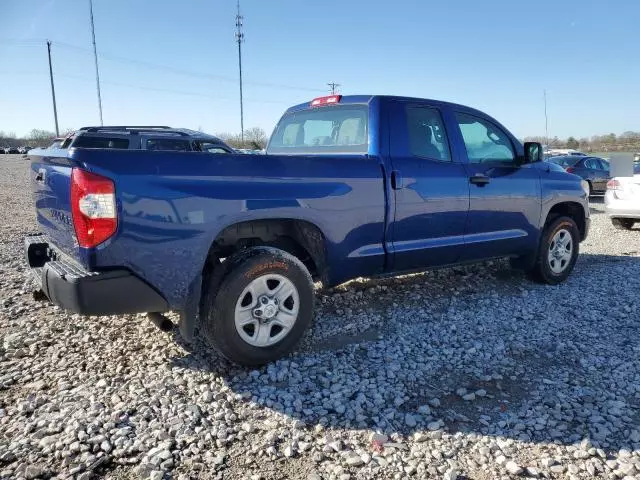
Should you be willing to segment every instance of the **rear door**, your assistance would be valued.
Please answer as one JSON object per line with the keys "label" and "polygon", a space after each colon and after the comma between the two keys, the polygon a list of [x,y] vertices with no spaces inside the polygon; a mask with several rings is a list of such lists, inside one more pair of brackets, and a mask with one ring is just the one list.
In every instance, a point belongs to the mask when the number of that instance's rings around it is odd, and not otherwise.
{"label": "rear door", "polygon": [[463,237],[469,203],[469,185],[464,167],[460,162],[455,150],[450,145],[446,119],[451,115],[446,106],[424,102],[392,101],[389,112],[391,162],[392,166],[392,192],[395,202],[394,220],[390,228],[392,261],[392,268],[397,271],[418,269],[425,267],[450,264],[457,261],[464,241]]}
{"label": "rear door", "polygon": [[455,115],[457,128],[453,136],[460,144],[464,152],[466,163],[467,180],[470,190],[470,202],[465,231],[465,248],[461,260],[469,261],[524,253],[537,248],[538,238],[538,228],[541,212],[541,191],[539,170],[533,165],[521,165],[522,148],[517,141],[500,126],[486,117],[463,111],[456,111]]}

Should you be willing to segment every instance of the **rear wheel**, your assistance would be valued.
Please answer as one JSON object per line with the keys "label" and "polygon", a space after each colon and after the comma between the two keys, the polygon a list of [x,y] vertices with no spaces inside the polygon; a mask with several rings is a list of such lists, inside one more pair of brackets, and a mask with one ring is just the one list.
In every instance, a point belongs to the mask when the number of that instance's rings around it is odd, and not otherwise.
{"label": "rear wheel", "polygon": [[[296,346],[312,319],[314,298],[313,283],[308,271],[301,261],[284,251],[269,247],[255,247],[227,260],[223,264],[229,263],[215,295],[209,295],[203,307],[202,323],[203,331],[209,343],[226,358],[235,363],[250,366],[262,365],[286,355]],[[210,288],[217,288],[213,283]]]}
{"label": "rear wheel", "polygon": [[613,225],[616,229],[625,230],[631,230],[633,227],[635,223],[635,219],[623,218],[612,218],[611,220]]}
{"label": "rear wheel", "polygon": [[573,269],[578,256],[580,235],[576,223],[572,218],[562,216],[548,223],[543,232],[537,254],[536,261],[532,269],[528,272],[533,279],[540,282],[554,285],[563,282],[569,275]]}

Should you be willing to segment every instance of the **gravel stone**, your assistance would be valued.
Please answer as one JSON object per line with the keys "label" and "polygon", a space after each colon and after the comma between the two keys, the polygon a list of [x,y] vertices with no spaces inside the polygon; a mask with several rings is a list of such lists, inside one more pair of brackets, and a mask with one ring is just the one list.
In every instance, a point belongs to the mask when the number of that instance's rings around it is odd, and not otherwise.
{"label": "gravel stone", "polygon": [[[315,321],[293,354],[254,370],[233,366],[210,350],[199,336],[188,346],[176,332],[162,333],[141,314],[83,318],[33,298],[37,286],[23,263],[22,236],[37,230],[29,179],[29,162],[20,156],[0,155],[0,330],[0,478],[132,478],[293,479],[342,479],[466,478],[501,479],[520,476],[566,479],[639,477],[640,473],[640,429],[637,422],[640,403],[640,300],[631,293],[640,291],[640,244],[638,226],[629,232],[615,230],[604,212],[601,199],[592,199],[590,236],[580,246],[581,255],[568,282],[552,287],[535,284],[500,260],[384,279],[358,279],[335,288],[317,288]],[[162,273],[182,293],[191,283],[176,272]],[[189,263],[194,252],[166,252]],[[180,315],[168,311],[167,316],[177,324]]]}
{"label": "gravel stone", "polygon": [[504,464],[505,468],[509,474],[513,475],[517,475],[521,474],[524,470],[520,465],[513,461],[509,461]]}

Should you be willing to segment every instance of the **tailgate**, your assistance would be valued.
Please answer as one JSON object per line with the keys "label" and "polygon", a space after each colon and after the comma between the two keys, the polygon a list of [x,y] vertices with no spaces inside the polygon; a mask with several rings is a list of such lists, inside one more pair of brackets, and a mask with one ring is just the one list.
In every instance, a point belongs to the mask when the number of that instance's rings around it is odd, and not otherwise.
{"label": "tailgate", "polygon": [[70,204],[72,163],[66,156],[67,151],[55,150],[41,150],[33,152],[29,157],[31,161],[31,167],[30,174],[36,209],[38,223],[41,231],[54,246],[78,260],[78,252]]}

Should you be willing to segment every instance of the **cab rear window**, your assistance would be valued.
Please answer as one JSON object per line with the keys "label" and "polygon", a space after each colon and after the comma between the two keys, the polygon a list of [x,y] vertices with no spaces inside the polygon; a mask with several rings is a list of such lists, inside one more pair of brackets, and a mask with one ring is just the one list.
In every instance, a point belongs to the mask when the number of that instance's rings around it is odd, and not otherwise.
{"label": "cab rear window", "polygon": [[267,149],[267,153],[274,154],[308,154],[337,153],[364,154],[368,152],[368,105],[337,105],[316,108],[285,114],[276,128]]}

